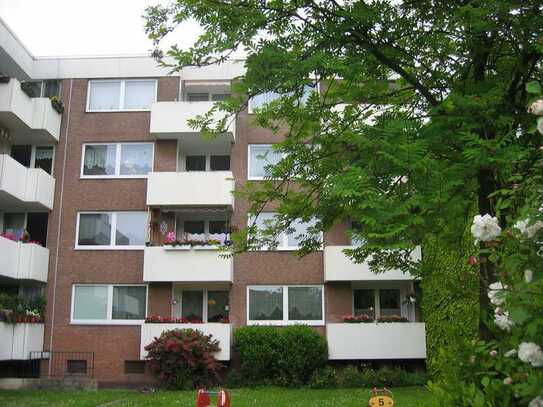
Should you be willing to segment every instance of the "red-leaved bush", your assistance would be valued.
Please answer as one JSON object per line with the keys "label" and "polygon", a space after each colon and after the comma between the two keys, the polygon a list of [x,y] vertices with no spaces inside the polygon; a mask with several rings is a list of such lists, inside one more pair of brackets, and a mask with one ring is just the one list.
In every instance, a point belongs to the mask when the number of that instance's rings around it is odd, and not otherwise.
{"label": "red-leaved bush", "polygon": [[225,367],[215,359],[214,354],[220,350],[219,341],[212,338],[212,335],[205,335],[201,331],[192,329],[175,329],[162,332],[160,337],[154,339],[145,349],[148,353],[147,360],[152,371],[157,374],[163,386],[169,389],[188,389],[211,386],[217,383],[220,377],[220,371]]}

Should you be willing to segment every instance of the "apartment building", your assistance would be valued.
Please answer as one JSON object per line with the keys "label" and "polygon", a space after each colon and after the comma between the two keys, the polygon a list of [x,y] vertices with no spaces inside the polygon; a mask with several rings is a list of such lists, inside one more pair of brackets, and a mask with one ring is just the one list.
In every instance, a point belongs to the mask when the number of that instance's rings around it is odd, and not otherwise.
{"label": "apartment building", "polygon": [[[266,165],[281,159],[270,148],[280,140],[268,130],[252,125],[252,109],[274,97],[262,94],[230,122],[226,133],[213,140],[204,139],[187,123],[190,118],[203,113],[230,94],[232,81],[243,72],[243,60],[212,67],[187,68],[171,76],[147,56],[34,59],[8,27],[0,21],[0,194],[0,293],[11,293],[30,300],[43,292],[47,300],[44,320],[23,319],[19,322],[0,322],[0,376],[18,375],[17,369],[28,365],[41,377],[72,375],[93,376],[99,383],[142,383],[152,380],[145,363],[145,346],[163,331],[176,328],[196,328],[219,339],[221,350],[216,356],[227,363],[233,358],[232,335],[237,326],[260,324],[281,326],[307,323],[327,337],[331,360],[423,360],[425,356],[425,330],[413,298],[417,286],[413,278],[395,269],[379,276],[370,272],[366,264],[353,264],[342,251],[355,244],[349,237],[350,224],[348,220],[324,234],[322,250],[302,258],[295,256],[298,235],[309,226],[299,221],[295,225],[296,233],[281,236],[277,249],[254,251],[229,257],[220,256],[219,248],[229,240],[231,229],[243,229],[249,221],[248,204],[231,194],[248,182],[260,182],[266,175]],[[345,315],[367,315],[372,319],[395,317],[407,322],[345,323]],[[259,216],[257,224],[274,215],[272,210]],[[55,110],[56,99],[57,95],[65,108]]]}

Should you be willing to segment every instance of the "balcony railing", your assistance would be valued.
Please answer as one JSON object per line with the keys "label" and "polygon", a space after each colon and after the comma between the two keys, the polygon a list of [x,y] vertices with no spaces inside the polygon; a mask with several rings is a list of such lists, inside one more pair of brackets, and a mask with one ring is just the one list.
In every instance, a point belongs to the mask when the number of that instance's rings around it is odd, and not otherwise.
{"label": "balcony railing", "polygon": [[207,335],[212,335],[213,339],[217,339],[219,342],[220,351],[214,356],[219,360],[230,360],[231,336],[231,325],[227,323],[180,324],[168,323],[164,324],[154,323],[146,323],[141,326],[141,333],[140,356],[142,360],[148,355],[144,348],[152,342],[155,337],[159,337],[165,331],[176,329],[193,329],[198,330]]}
{"label": "balcony railing", "polygon": [[229,171],[213,171],[211,172],[153,172],[148,174],[147,187],[147,205],[152,206],[198,206],[202,207],[211,206],[218,206],[233,207],[234,203],[234,197],[232,193],[234,189],[233,173]]}
{"label": "balcony railing", "polygon": [[144,261],[143,280],[150,282],[232,282],[233,261],[232,257],[224,257],[214,246],[197,246],[193,247],[187,246],[157,246],[144,248]]}
{"label": "balcony railing", "polygon": [[335,360],[371,360],[394,359],[426,359],[425,323],[416,322],[407,322],[405,323],[330,323],[326,325],[326,332],[329,350],[329,358]]}
{"label": "balcony railing", "polygon": [[18,144],[23,144],[55,143],[59,140],[61,120],[61,114],[54,110],[48,98],[31,98],[21,89],[20,82],[13,78],[6,84],[0,84],[0,124],[9,130],[13,140]]}
{"label": "balcony railing", "polygon": [[16,209],[19,210],[44,210],[53,208],[55,179],[40,168],[26,168],[7,154],[0,154],[0,201],[4,210]]}
{"label": "balcony railing", "polygon": [[44,331],[44,323],[21,323],[9,324],[4,322],[0,322],[0,338],[2,338],[0,342],[0,360],[28,360],[30,357],[30,352],[40,351],[43,349]]}
{"label": "balcony railing", "polygon": [[[211,110],[215,102],[198,102],[179,101],[175,102],[159,102],[153,103],[151,110],[150,134],[159,138],[175,138],[179,137],[188,138],[192,138],[194,142],[205,141],[208,146],[211,143],[216,143],[233,142],[235,139],[235,131],[236,127],[235,118],[227,122],[227,130],[225,134],[217,139],[213,140],[202,140],[198,131],[193,128],[189,125],[189,119],[193,119],[197,116],[204,115]],[[213,115],[213,120],[219,120],[225,115],[216,111]]]}
{"label": "balcony railing", "polygon": [[[324,251],[324,267],[325,281],[371,281],[400,280],[414,280],[410,274],[405,274],[400,270],[390,270],[384,273],[376,274],[371,271],[367,263],[356,264],[342,250],[353,248],[352,246],[325,246]],[[414,250],[412,257],[414,261],[420,259],[421,254],[420,247]]]}
{"label": "balcony railing", "polygon": [[2,264],[0,267],[0,277],[21,280],[32,280],[47,283],[49,256],[49,250],[37,244],[29,243],[16,242],[0,236],[0,257],[2,260]]}

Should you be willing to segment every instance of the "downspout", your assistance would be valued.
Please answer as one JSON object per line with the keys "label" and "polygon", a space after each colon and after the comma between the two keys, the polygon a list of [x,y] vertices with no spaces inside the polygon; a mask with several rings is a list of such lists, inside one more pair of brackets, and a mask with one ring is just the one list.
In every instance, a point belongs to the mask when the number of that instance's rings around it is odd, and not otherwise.
{"label": "downspout", "polygon": [[[62,227],[63,195],[65,179],[67,152],[67,147],[69,136],[69,131],[71,112],[71,104],[73,83],[73,79],[70,79],[70,83],[66,121],[66,129],[64,135],[64,147],[62,169],[62,175],[60,189],[58,216],[58,223],[56,243],[55,254],[55,260],[53,280],[53,289],[51,309],[51,322],[49,346],[49,351],[52,352],[54,331],[56,296],[57,280],[60,245],[60,238]],[[52,361],[50,356],[48,366],[48,376],[50,377],[52,373]]]}

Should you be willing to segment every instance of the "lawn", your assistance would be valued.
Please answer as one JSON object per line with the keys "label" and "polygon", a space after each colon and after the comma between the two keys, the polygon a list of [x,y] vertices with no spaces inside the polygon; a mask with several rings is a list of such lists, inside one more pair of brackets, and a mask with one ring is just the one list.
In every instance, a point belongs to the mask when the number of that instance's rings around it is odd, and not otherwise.
{"label": "lawn", "polygon": [[[109,407],[136,406],[195,406],[196,395],[195,391],[183,392],[172,392],[160,391],[150,394],[142,394],[136,391],[116,390],[82,391],[66,392],[45,390],[37,391],[0,391],[0,406],[22,406],[26,407],[39,406],[105,406]],[[295,407],[299,406],[366,407],[370,393],[368,389],[345,389],[323,390],[299,389],[295,390],[271,387],[251,389],[237,389],[231,391],[232,399],[232,407],[265,406],[282,406]],[[430,393],[422,387],[409,387],[392,390],[396,406],[401,407],[422,406],[429,405]]]}

